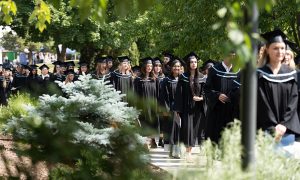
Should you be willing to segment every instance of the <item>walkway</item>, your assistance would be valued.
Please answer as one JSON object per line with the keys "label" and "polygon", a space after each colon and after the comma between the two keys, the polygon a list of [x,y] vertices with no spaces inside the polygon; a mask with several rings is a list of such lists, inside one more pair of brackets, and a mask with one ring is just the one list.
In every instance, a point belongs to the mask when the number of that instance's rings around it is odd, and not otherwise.
{"label": "walkway", "polygon": [[151,164],[160,168],[172,174],[176,173],[181,170],[201,170],[201,166],[203,168],[205,165],[205,161],[203,156],[200,152],[200,148],[198,147],[193,148],[192,153],[192,162],[187,162],[185,158],[178,159],[170,158],[169,155],[169,151],[160,147],[159,147],[155,149],[151,149],[150,152]]}

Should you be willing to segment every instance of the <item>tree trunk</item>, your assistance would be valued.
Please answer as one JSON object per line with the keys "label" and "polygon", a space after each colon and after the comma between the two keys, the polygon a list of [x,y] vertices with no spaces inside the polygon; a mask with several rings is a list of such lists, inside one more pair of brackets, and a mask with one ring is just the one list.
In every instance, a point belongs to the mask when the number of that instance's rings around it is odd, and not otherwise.
{"label": "tree trunk", "polygon": [[62,45],[62,47],[61,52],[58,47],[59,46],[56,46],[57,60],[58,61],[65,62],[66,58],[66,48],[67,50],[66,46]]}
{"label": "tree trunk", "polygon": [[93,61],[92,60],[94,57],[96,51],[94,47],[92,46],[87,45],[85,46],[82,48],[81,47],[80,54],[80,62],[85,62],[89,64]]}
{"label": "tree trunk", "polygon": [[28,58],[29,61],[28,64],[31,65],[33,64],[33,53],[31,49],[29,49]]}

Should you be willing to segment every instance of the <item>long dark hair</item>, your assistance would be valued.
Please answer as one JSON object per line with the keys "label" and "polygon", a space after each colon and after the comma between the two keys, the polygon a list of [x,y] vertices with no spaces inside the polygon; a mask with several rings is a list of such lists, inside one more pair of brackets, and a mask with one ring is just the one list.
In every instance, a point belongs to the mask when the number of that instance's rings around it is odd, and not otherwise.
{"label": "long dark hair", "polygon": [[[203,76],[199,71],[197,67],[195,70],[195,74],[193,77],[191,74],[190,64],[190,60],[189,58],[187,65],[187,73],[189,74],[189,78],[190,88],[193,96],[199,96],[200,94],[200,89],[199,78],[203,77]],[[197,66],[198,68],[198,65]]]}
{"label": "long dark hair", "polygon": [[[146,68],[147,64],[143,64],[141,68],[141,78],[144,79],[146,78]],[[152,70],[149,74],[149,78],[150,78],[154,80],[156,79],[156,78],[153,72],[153,68],[152,66]]]}

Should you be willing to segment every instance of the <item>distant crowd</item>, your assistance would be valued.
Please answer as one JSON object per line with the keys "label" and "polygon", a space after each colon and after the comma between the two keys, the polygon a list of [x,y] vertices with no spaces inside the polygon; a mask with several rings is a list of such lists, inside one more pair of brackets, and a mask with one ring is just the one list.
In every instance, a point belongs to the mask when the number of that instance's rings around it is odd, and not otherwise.
{"label": "distant crowd", "polygon": [[[235,118],[239,118],[240,90],[240,71],[233,72],[233,61],[237,58],[233,50],[219,62],[208,60],[203,63],[202,67],[198,67],[200,58],[196,53],[190,52],[185,57],[180,58],[168,52],[164,52],[161,58],[146,57],[140,60],[140,66],[132,67],[128,56],[121,56],[114,61],[112,57],[97,55],[95,59],[95,70],[91,70],[88,64],[80,61],[78,71],[73,61],[67,62],[54,62],[54,71],[49,74],[49,67],[45,64],[39,67],[35,65],[18,65],[15,69],[9,64],[3,64],[1,72],[1,103],[5,105],[10,95],[18,91],[27,91],[31,93],[39,90],[38,94],[49,93],[48,84],[57,81],[72,83],[81,75],[91,74],[92,78],[106,81],[123,94],[135,93],[141,101],[154,100],[154,103],[145,103],[139,118],[140,126],[154,128],[157,132],[147,135],[150,141],[149,145],[152,149],[170,143],[170,157],[180,158],[178,143],[184,143],[187,157],[191,156],[192,147],[206,139],[210,139],[214,142],[218,143],[223,129]],[[271,133],[275,133],[275,138],[279,141],[286,136],[293,136],[295,140],[300,134],[299,107],[298,100],[300,76],[295,69],[294,54],[295,44],[289,41],[286,35],[281,30],[275,30],[261,35],[266,41],[258,53],[258,63],[257,76],[258,80],[257,97],[257,127]],[[129,96],[125,96],[123,101],[129,102]],[[118,61],[118,66],[113,69],[113,63]],[[159,141],[154,139],[159,133]],[[40,74],[36,73],[40,69]]]}

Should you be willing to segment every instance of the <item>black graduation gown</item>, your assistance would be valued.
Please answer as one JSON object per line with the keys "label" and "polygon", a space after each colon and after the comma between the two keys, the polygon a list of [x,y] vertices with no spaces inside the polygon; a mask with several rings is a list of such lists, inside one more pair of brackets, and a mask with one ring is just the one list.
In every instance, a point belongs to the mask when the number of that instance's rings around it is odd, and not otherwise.
{"label": "black graduation gown", "polygon": [[35,74],[37,75],[29,75],[27,79],[28,79],[28,81],[27,86],[30,94],[34,96],[36,95],[40,95],[37,93],[37,89],[41,88],[40,87],[38,80],[39,76],[40,75]]}
{"label": "black graduation gown", "polygon": [[[9,87],[6,80],[2,75],[0,78],[0,104],[3,105],[7,105],[7,99],[8,93],[7,95],[7,90]],[[3,84],[6,83],[6,85]]]}
{"label": "black graduation gown", "polygon": [[142,102],[146,102],[143,106],[142,113],[140,117],[141,126],[143,127],[148,126],[152,128],[157,129],[158,128],[157,109],[157,83],[158,83],[155,79],[151,78],[147,78],[147,79],[139,77],[137,77],[134,81],[134,89],[135,93],[139,96]]}
{"label": "black graduation gown", "polygon": [[174,104],[176,89],[178,81],[178,79],[171,76],[165,77],[161,84],[160,95],[159,101],[160,99],[160,104],[167,110],[168,114],[167,118],[164,118],[163,121],[159,121],[161,122],[161,127],[163,131],[166,136],[167,140],[169,140],[171,144],[175,144],[179,142],[180,128],[180,126],[175,122],[173,122],[174,108]]}
{"label": "black graduation gown", "polygon": [[298,101],[298,95],[297,76],[296,71],[291,69],[287,65],[282,65],[277,75],[274,75],[272,71],[267,64],[265,66],[257,70],[258,74],[257,114],[257,127],[269,131],[274,131],[275,126],[279,124],[285,125],[287,129],[287,133],[300,134],[300,124],[297,111]]}
{"label": "black graduation gown", "polygon": [[50,88],[49,90],[52,81],[50,81],[50,79],[51,75],[49,73],[49,76],[43,78],[42,75],[39,75],[37,79],[39,89],[38,87],[37,92],[38,95],[49,94],[50,90],[49,92]]}
{"label": "black graduation gown", "polygon": [[95,72],[91,73],[93,79],[104,80],[106,82],[108,82],[108,84],[112,84],[113,83],[112,80],[112,76],[111,72],[107,72],[109,73],[103,75],[97,74],[96,70]]}
{"label": "black graduation gown", "polygon": [[18,91],[26,91],[28,87],[28,77],[22,74],[18,73],[17,72],[14,76],[12,84],[12,86],[15,90],[13,92],[15,95],[17,92]]}
{"label": "black graduation gown", "polygon": [[297,110],[299,119],[300,121],[300,99],[299,101],[300,95],[300,70],[297,70],[297,79],[298,93],[298,103]]}
{"label": "black graduation gown", "polygon": [[[231,72],[226,72],[225,68],[223,67],[222,63],[219,63],[209,69],[209,71],[204,89],[207,103],[207,116],[205,133],[206,138],[210,138],[214,142],[218,143],[219,139],[220,139],[223,128],[225,128],[228,123],[233,121],[239,113],[237,112],[239,104],[239,98],[237,94],[239,94],[238,85],[240,81],[240,75],[238,71],[237,73]],[[218,98],[221,93],[226,95],[229,99],[229,101],[223,104]]]}
{"label": "black graduation gown", "polygon": [[121,92],[121,94],[125,94],[126,95],[123,99],[123,101],[128,102],[128,96],[129,92],[133,91],[134,88],[133,83],[133,79],[131,74],[122,74],[117,70],[112,72],[112,83],[113,85],[116,90]]}
{"label": "black graduation gown", "polygon": [[[165,77],[166,76],[162,75],[156,78],[157,84],[156,82],[157,86],[156,88],[157,90],[157,98],[158,106],[161,106],[163,105],[159,102],[163,101],[161,99],[160,93],[162,84]],[[166,117],[162,115],[160,111],[160,107],[158,107],[157,110],[157,117],[159,124],[158,123],[160,135],[161,134],[165,131],[164,125],[164,121],[167,121]],[[164,138],[166,145],[168,142],[168,138]]]}
{"label": "black graduation gown", "polygon": [[[200,126],[201,121],[204,117],[204,110],[203,101],[194,101],[193,98],[193,94],[190,85],[189,75],[188,73],[184,73],[180,75],[177,86],[176,91],[176,93],[174,101],[174,111],[179,112],[181,118],[180,141],[183,142],[187,147],[191,147],[195,145],[196,138],[197,138]],[[205,77],[201,74],[197,81],[195,81],[199,83],[199,87],[200,89],[198,90],[199,94],[194,94],[198,96],[203,96],[203,88],[205,81]]]}
{"label": "black graduation gown", "polygon": [[61,74],[54,73],[54,75],[53,73],[50,77],[50,80],[53,82],[58,81],[63,82],[65,79],[65,75]]}

